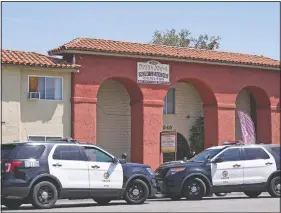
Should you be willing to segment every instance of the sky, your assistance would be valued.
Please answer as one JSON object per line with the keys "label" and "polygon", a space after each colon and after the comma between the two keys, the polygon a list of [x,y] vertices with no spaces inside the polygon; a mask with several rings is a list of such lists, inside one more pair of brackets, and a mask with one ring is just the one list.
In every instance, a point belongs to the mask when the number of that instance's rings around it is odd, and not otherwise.
{"label": "sky", "polygon": [[212,36],[219,36],[222,38],[220,42],[220,50],[225,51],[245,53],[249,54],[262,55],[275,59],[280,60],[280,2],[175,2],[123,2],[121,3],[105,2],[2,2],[2,49],[13,49],[27,51],[33,51],[46,54],[48,50],[55,48],[78,37],[97,38],[144,43],[151,41],[153,34],[155,30],[164,30],[173,28],[177,30],[188,29],[196,37],[202,33],[206,33]]}

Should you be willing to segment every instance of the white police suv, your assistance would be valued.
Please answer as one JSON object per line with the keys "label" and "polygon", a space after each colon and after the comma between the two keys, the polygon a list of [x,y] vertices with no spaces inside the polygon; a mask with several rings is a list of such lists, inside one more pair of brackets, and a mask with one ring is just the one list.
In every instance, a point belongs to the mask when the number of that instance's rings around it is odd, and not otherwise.
{"label": "white police suv", "polygon": [[92,198],[99,204],[104,205],[108,203],[112,200],[120,199],[124,199],[130,204],[143,204],[149,196],[153,196],[156,192],[154,175],[152,169],[146,165],[134,163],[128,163],[123,159],[119,159],[102,149],[90,143],[83,143],[70,139],[61,139],[58,141],[36,142],[27,142],[2,144],[1,149],[2,162],[1,183],[2,188],[1,197],[1,204],[11,209],[15,209],[24,203],[30,203],[37,208],[52,208],[58,199],[79,199]]}
{"label": "white police suv", "polygon": [[184,161],[167,163],[160,166],[155,172],[158,191],[176,201],[182,197],[196,200],[214,193],[244,192],[248,197],[257,197],[263,192],[267,192],[273,197],[280,197],[280,145],[266,144],[245,145],[242,143],[229,143],[226,142],[222,145],[209,148],[185,162]]}

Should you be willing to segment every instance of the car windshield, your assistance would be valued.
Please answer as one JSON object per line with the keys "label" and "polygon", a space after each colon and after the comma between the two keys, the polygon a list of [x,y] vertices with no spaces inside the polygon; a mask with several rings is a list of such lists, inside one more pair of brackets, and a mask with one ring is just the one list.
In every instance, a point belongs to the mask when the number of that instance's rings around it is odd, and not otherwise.
{"label": "car windshield", "polygon": [[223,148],[215,148],[211,149],[207,149],[196,155],[192,158],[191,157],[190,161],[205,162],[207,158],[211,159],[221,151],[222,151]]}

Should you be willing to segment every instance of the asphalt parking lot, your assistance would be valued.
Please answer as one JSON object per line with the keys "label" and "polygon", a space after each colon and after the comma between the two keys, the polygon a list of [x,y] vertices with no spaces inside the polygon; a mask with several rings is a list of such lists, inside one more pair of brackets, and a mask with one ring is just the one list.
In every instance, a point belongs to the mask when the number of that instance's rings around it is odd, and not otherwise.
{"label": "asphalt parking lot", "polygon": [[122,201],[116,201],[112,202],[107,206],[98,206],[94,201],[90,200],[62,200],[58,201],[55,208],[46,210],[36,210],[31,207],[31,205],[23,205],[20,209],[11,211],[4,208],[3,206],[2,211],[5,212],[72,212],[280,212],[280,198],[274,198],[270,197],[267,193],[263,193],[260,197],[252,199],[247,197],[242,194],[231,194],[225,197],[215,197],[205,198],[200,201],[188,201],[184,199],[177,201],[172,201],[168,199],[155,199],[147,200],[146,204],[140,205],[129,205]]}

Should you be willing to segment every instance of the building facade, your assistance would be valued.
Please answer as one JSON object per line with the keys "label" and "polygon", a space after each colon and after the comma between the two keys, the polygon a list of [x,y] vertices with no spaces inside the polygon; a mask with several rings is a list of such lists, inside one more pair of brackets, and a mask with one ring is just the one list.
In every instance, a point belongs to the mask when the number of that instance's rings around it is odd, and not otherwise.
{"label": "building facade", "polygon": [[[190,129],[194,123],[200,116],[204,117],[204,147],[215,145],[224,140],[232,140],[241,139],[241,133],[237,110],[241,109],[250,114],[255,124],[257,141],[264,143],[280,143],[280,62],[266,57],[234,53],[180,48],[95,39],[79,38],[50,51],[49,55],[60,55],[69,62],[74,59],[81,67],[79,73],[72,74],[72,137],[80,140],[93,142],[117,155],[127,152],[130,161],[145,163],[155,168],[163,161],[163,156],[160,152],[160,131],[177,131],[178,143],[185,144],[182,149],[188,149],[190,133]],[[155,63],[167,68],[167,75],[160,76],[161,82],[148,83],[143,81],[145,75],[138,72],[140,62],[144,66]]]}
{"label": "building facade", "polygon": [[2,66],[1,73],[2,79],[1,83],[2,93],[2,126],[1,137],[3,143],[14,141],[24,141],[31,140],[44,141],[51,138],[66,137],[71,137],[71,73],[78,71],[79,66],[70,64],[64,61],[39,54],[27,52],[6,50],[2,50]]}

